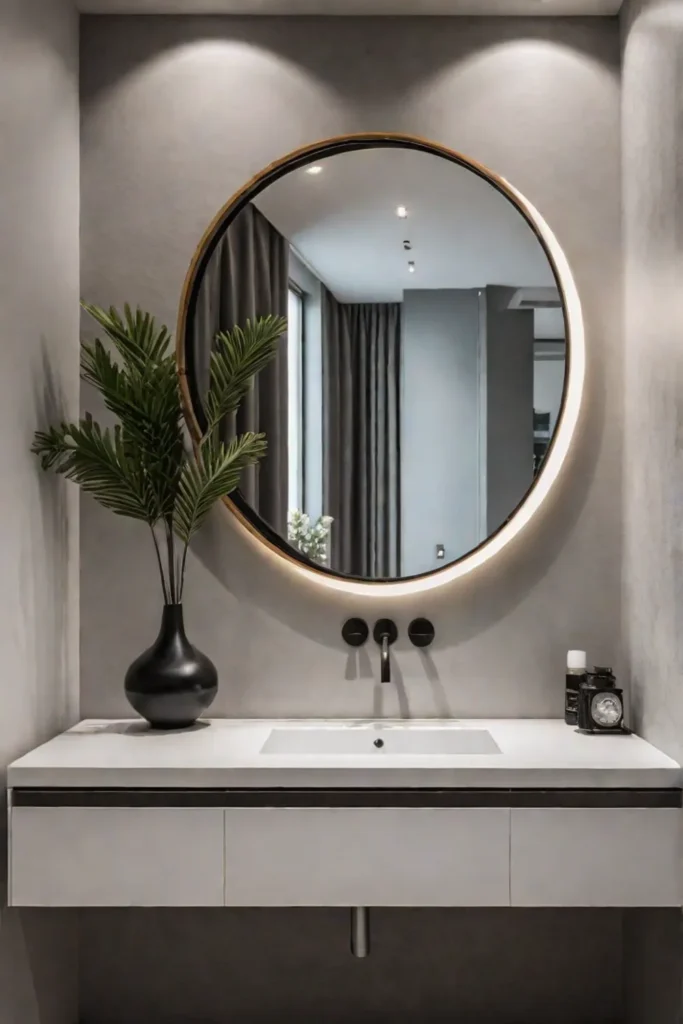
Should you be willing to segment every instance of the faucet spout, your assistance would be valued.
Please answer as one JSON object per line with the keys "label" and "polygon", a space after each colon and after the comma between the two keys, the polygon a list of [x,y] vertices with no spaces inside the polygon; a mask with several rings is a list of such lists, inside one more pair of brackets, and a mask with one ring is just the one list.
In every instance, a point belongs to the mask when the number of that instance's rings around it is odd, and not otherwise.
{"label": "faucet spout", "polygon": [[383,684],[391,682],[391,669],[390,646],[397,640],[398,632],[395,622],[389,619],[380,619],[375,625],[373,633],[374,640],[381,647],[381,655],[380,666],[381,670],[380,679]]}
{"label": "faucet spout", "polygon": [[382,634],[381,661],[381,683],[391,683],[391,667],[389,647],[389,637],[387,633]]}

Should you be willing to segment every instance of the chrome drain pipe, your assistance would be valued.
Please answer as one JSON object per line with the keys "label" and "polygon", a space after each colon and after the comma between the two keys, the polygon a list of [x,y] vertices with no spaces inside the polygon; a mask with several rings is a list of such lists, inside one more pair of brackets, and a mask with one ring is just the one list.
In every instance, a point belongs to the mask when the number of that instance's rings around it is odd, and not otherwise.
{"label": "chrome drain pipe", "polygon": [[357,958],[364,958],[368,956],[370,952],[370,912],[368,907],[352,907],[350,914],[350,945],[352,954]]}

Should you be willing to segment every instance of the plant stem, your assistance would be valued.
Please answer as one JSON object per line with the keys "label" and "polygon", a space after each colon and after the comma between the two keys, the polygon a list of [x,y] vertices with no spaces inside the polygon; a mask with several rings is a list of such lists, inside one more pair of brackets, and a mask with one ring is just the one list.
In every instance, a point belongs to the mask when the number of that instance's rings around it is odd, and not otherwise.
{"label": "plant stem", "polygon": [[[184,589],[187,557],[189,546],[189,536],[183,545],[177,577],[179,588],[179,594],[178,601],[182,600]],[[217,429],[214,424],[213,429],[208,429],[200,439],[198,447],[200,451],[207,441],[210,445],[218,440]]]}
{"label": "plant stem", "polygon": [[165,525],[166,531],[167,553],[167,558],[169,574],[171,603],[174,604],[178,603],[177,598],[175,567],[174,538],[172,525],[172,521],[166,520]]}
{"label": "plant stem", "polygon": [[179,578],[181,600],[184,589],[184,586],[187,554],[189,545],[189,538],[184,544],[180,563]]}
{"label": "plant stem", "polygon": [[177,592],[177,599],[178,603],[182,603],[182,596],[183,588],[180,570],[180,561],[181,563],[180,555],[177,555],[175,559],[175,573]]}
{"label": "plant stem", "polygon": [[169,604],[168,594],[158,542],[153,526],[149,524],[152,537],[155,549],[161,581],[162,590],[165,604]]}

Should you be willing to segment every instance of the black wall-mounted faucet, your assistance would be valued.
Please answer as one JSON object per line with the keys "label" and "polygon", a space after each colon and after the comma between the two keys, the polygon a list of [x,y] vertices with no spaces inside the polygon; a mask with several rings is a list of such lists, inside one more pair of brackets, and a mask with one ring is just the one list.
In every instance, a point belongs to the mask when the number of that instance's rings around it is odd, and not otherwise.
{"label": "black wall-mounted faucet", "polygon": [[[394,621],[387,618],[377,620],[373,630],[373,637],[375,641],[381,648],[381,683],[391,683],[391,670],[390,647],[396,640],[398,636],[398,630]],[[419,648],[426,648],[433,642],[435,635],[434,625],[427,618],[415,618],[408,627],[408,635],[413,645]],[[342,627],[342,637],[349,646],[360,647],[368,640],[369,630],[367,623],[362,619],[356,617],[347,620]]]}
{"label": "black wall-mounted faucet", "polygon": [[387,619],[379,619],[375,625],[373,632],[373,638],[381,647],[381,683],[389,683],[391,680],[391,664],[389,647],[397,640],[398,632],[396,625],[393,620]]}

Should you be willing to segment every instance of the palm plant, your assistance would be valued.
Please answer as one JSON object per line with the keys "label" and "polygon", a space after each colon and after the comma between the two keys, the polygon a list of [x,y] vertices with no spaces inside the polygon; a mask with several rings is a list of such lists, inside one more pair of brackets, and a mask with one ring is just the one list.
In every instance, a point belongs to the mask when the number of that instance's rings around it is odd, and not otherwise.
{"label": "palm plant", "polygon": [[100,425],[89,413],[77,423],[67,421],[35,434],[32,451],[41,458],[43,469],[52,469],[73,481],[113,513],[147,523],[153,540],[165,604],[181,604],[188,548],[192,537],[203,524],[214,504],[237,488],[243,469],[258,462],[266,453],[266,439],[262,433],[246,432],[226,442],[219,438],[220,423],[236,411],[258,372],[274,358],[287,321],[277,316],[264,317],[218,335],[210,366],[210,383],[205,401],[206,427],[193,455],[185,445],[180,385],[168,330],[148,313],[125,306],[123,316],[113,307],[107,310],[84,303],[84,309],[94,318],[112,344],[114,352],[99,339],[81,346],[81,378],[95,387],[118,422],[112,429]]}

